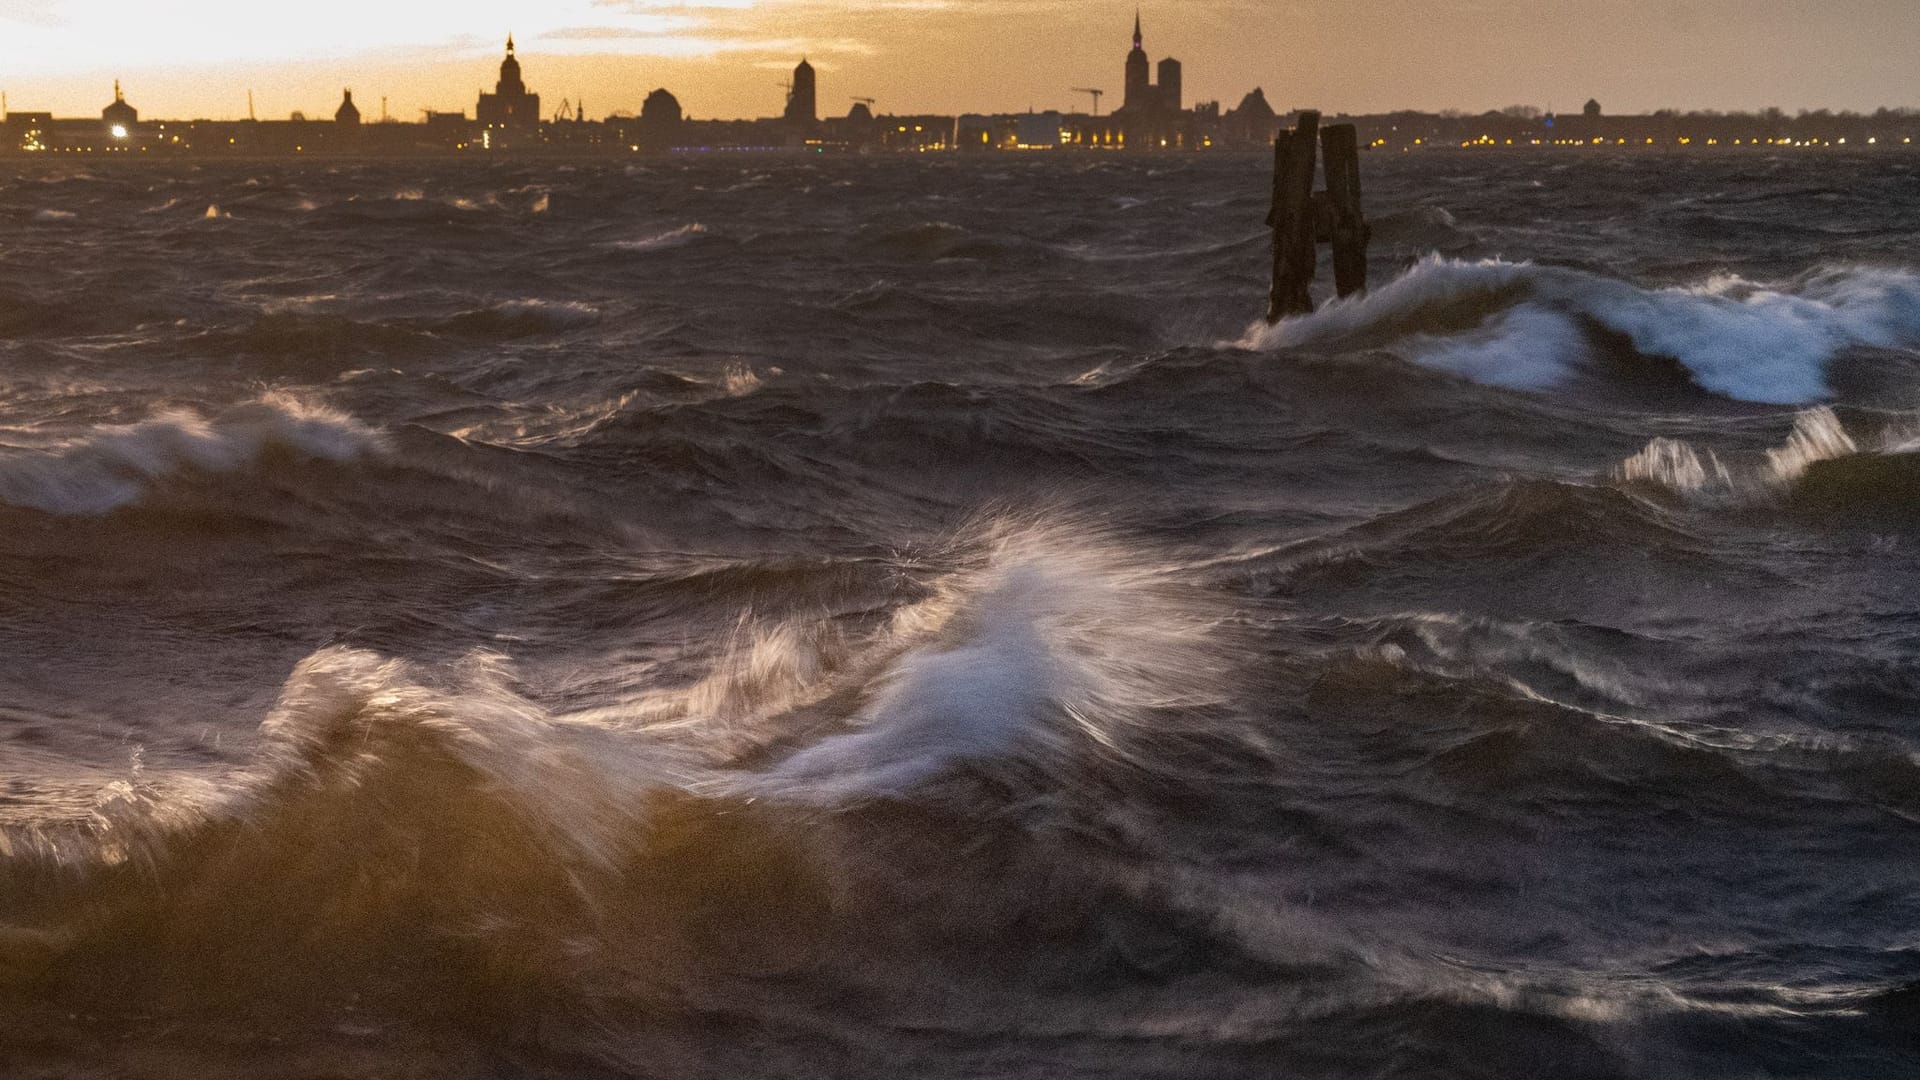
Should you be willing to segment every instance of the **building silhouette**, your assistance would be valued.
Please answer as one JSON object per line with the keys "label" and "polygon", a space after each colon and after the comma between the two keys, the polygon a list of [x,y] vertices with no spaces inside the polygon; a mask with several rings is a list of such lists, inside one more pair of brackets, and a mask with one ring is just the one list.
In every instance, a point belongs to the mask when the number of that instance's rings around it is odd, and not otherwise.
{"label": "building silhouette", "polygon": [[[112,101],[101,111],[62,119],[46,112],[8,111],[0,119],[0,155],[100,154],[135,160],[187,155],[432,156],[490,152],[558,156],[642,153],[783,152],[787,153],[1270,150],[1275,133],[1289,122],[1257,87],[1226,111],[1218,101],[1186,102],[1181,62],[1170,57],[1153,62],[1144,46],[1143,15],[1138,8],[1126,60],[1124,99],[1110,113],[1067,111],[946,115],[877,114],[873,98],[860,98],[846,114],[821,117],[816,68],[804,58],[793,71],[780,113],[756,119],[691,119],[665,88],[650,93],[638,115],[623,112],[590,121],[582,104],[566,104],[549,120],[524,82],[513,38],[508,38],[495,89],[481,94],[473,119],[459,111],[426,110],[420,122],[389,121],[383,100],[379,123],[367,123],[349,90],[344,90],[330,124],[295,113],[287,120],[255,120],[251,93],[245,120],[143,120],[115,80]],[[1881,109],[1869,116],[1822,110],[1792,118],[1773,108],[1754,114],[1681,114],[1667,109],[1645,116],[1608,116],[1595,100],[1576,114],[1515,108],[1476,115],[1409,111],[1326,119],[1354,121],[1368,150],[1389,151],[1566,146],[1659,149],[1774,146],[1909,147],[1920,141],[1920,110]]]}
{"label": "building silhouette", "polygon": [[1163,58],[1158,65],[1158,83],[1153,82],[1153,67],[1145,50],[1140,12],[1136,11],[1132,48],[1126,57],[1124,98],[1121,107],[1112,114],[1113,127],[1095,132],[1090,125],[1087,134],[1092,145],[1117,145],[1129,149],[1176,149],[1198,144],[1192,128],[1192,117],[1185,112],[1183,100],[1183,67],[1177,59]]}
{"label": "building silhouette", "polygon": [[497,133],[537,135],[540,123],[540,99],[538,94],[529,93],[522,78],[520,65],[516,57],[513,39],[509,35],[506,45],[506,55],[500,66],[500,74],[494,93],[481,93],[476,109],[476,120],[489,136]]}
{"label": "building silhouette", "polygon": [[1179,112],[1182,107],[1182,67],[1179,61],[1171,58],[1163,59],[1158,66],[1159,84],[1152,82],[1151,64],[1144,48],[1141,18],[1137,10],[1132,47],[1126,58],[1125,87],[1122,105],[1118,112],[1136,117],[1157,116]]}
{"label": "building silhouette", "polygon": [[644,102],[639,120],[637,145],[642,152],[662,153],[672,149],[679,143],[684,121],[682,110],[678,100],[663,87],[652,92]]}
{"label": "building silhouette", "polygon": [[102,110],[102,122],[106,129],[116,138],[126,139],[138,124],[138,111],[126,101],[123,95],[120,83],[117,79],[114,84],[114,100]]}
{"label": "building silhouette", "polygon": [[1174,112],[1181,111],[1183,107],[1182,66],[1178,59],[1166,58],[1161,60],[1157,66],[1158,84],[1155,95],[1156,105],[1161,111]]}
{"label": "building silhouette", "polygon": [[1225,113],[1221,120],[1220,131],[1222,139],[1227,145],[1262,146],[1269,144],[1283,125],[1283,121],[1269,103],[1262,88],[1257,87],[1244,96],[1239,104]]}
{"label": "building silhouette", "polygon": [[807,59],[803,59],[794,71],[785,111],[784,118],[789,124],[810,129],[818,122],[816,76],[815,70]]}
{"label": "building silhouette", "polygon": [[1137,9],[1133,38],[1133,46],[1126,59],[1124,91],[1122,111],[1137,112],[1149,109],[1153,91],[1150,72],[1150,63],[1144,50],[1141,18]]}

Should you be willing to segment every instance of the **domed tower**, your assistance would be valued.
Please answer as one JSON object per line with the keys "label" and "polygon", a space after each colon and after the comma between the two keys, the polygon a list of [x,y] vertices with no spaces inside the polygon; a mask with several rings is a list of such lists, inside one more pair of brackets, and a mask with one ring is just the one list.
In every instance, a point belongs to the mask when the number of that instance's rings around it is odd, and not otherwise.
{"label": "domed tower", "polygon": [[1143,47],[1143,38],[1140,16],[1137,9],[1133,40],[1133,46],[1126,59],[1124,100],[1122,108],[1129,112],[1136,113],[1151,110],[1153,93],[1151,82],[1150,63]]}
{"label": "domed tower", "polygon": [[523,81],[512,35],[507,38],[506,55],[500,66],[500,75],[494,93],[481,93],[476,109],[476,120],[489,132],[483,136],[487,145],[494,145],[492,132],[519,133],[529,138],[538,133],[540,122],[540,100],[537,94],[529,93]]}
{"label": "domed tower", "polygon": [[361,114],[352,98],[350,88],[343,91],[343,101],[336,111],[334,118],[336,123],[345,126],[358,126],[361,121]]}
{"label": "domed tower", "polygon": [[784,118],[791,124],[806,127],[810,127],[817,123],[816,79],[815,68],[804,58],[794,71]]}
{"label": "domed tower", "polygon": [[120,84],[117,79],[114,84],[114,100],[102,110],[103,123],[115,138],[126,138],[138,123],[138,111],[124,99]]}
{"label": "domed tower", "polygon": [[510,34],[506,43],[506,54],[500,66],[500,75],[496,85],[496,94],[503,97],[525,95],[526,88],[522,78],[520,65],[516,57],[513,39]]}

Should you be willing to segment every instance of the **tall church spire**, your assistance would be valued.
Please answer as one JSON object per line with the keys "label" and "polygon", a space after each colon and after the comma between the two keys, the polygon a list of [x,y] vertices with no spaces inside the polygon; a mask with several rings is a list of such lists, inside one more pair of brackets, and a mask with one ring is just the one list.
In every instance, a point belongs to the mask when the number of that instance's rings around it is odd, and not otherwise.
{"label": "tall church spire", "polygon": [[1149,61],[1144,49],[1140,14],[1137,8],[1132,49],[1127,55],[1125,65],[1125,89],[1122,110],[1130,114],[1137,115],[1152,111],[1153,92]]}

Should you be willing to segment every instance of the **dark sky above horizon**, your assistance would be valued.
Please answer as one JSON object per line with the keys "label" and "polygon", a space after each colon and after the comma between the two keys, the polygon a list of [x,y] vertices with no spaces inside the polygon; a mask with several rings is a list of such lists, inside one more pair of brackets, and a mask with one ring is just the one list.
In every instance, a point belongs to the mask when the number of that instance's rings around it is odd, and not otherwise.
{"label": "dark sky above horizon", "polygon": [[[244,117],[251,88],[261,117],[330,113],[348,85],[370,117],[385,97],[394,117],[415,120],[423,108],[472,110],[476,93],[493,82],[506,33],[515,34],[529,84],[551,113],[563,99],[583,99],[591,116],[635,110],[654,86],[669,87],[693,117],[761,116],[779,112],[784,74],[804,54],[820,69],[820,112],[842,114],[856,96],[876,98],[883,113],[1086,109],[1073,87],[1102,87],[1105,109],[1118,104],[1135,6],[1101,0],[877,0],[857,4],[804,0],[404,0],[339,0],[294,8],[241,0],[185,0],[168,6],[130,0],[0,0],[0,38],[9,44],[0,82],[10,108],[91,116],[110,100],[113,78],[124,80],[130,102],[152,117]],[[1656,109],[1853,108],[1920,105],[1920,0],[1176,0],[1141,5],[1150,57],[1176,56],[1184,64],[1187,103],[1218,98],[1228,107],[1259,85],[1276,108],[1482,110],[1520,104],[1571,110],[1593,96],[1615,114]]]}

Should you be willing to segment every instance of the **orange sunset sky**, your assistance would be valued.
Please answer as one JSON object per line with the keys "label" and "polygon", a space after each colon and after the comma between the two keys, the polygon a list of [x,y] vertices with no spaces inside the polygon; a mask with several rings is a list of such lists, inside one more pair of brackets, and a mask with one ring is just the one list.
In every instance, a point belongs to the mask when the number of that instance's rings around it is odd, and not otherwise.
{"label": "orange sunset sky", "polygon": [[[855,96],[876,98],[881,113],[1086,109],[1071,87],[1105,88],[1107,109],[1118,103],[1135,6],[1094,0],[878,0],[857,4],[801,0],[520,0],[338,0],[309,4],[192,0],[172,4],[67,0],[0,0],[0,86],[10,108],[92,116],[109,101],[114,77],[147,118],[244,117],[251,88],[261,118],[329,114],[347,86],[371,120],[385,100],[395,119],[417,119],[422,108],[472,110],[477,91],[491,84],[507,33],[515,35],[530,89],[543,95],[549,115],[563,99],[584,100],[590,116],[635,110],[653,87],[672,89],[692,117],[771,116],[779,111],[785,72],[804,54],[820,69],[820,112],[842,114]],[[1148,54],[1183,60],[1188,102],[1217,99],[1229,107],[1258,85],[1277,109],[1312,106],[1334,111],[1459,108],[1476,111],[1516,104],[1573,109],[1593,95],[1613,113],[1675,108],[1853,108],[1920,105],[1920,4],[1910,0],[1362,0],[1181,0],[1142,5]]]}

